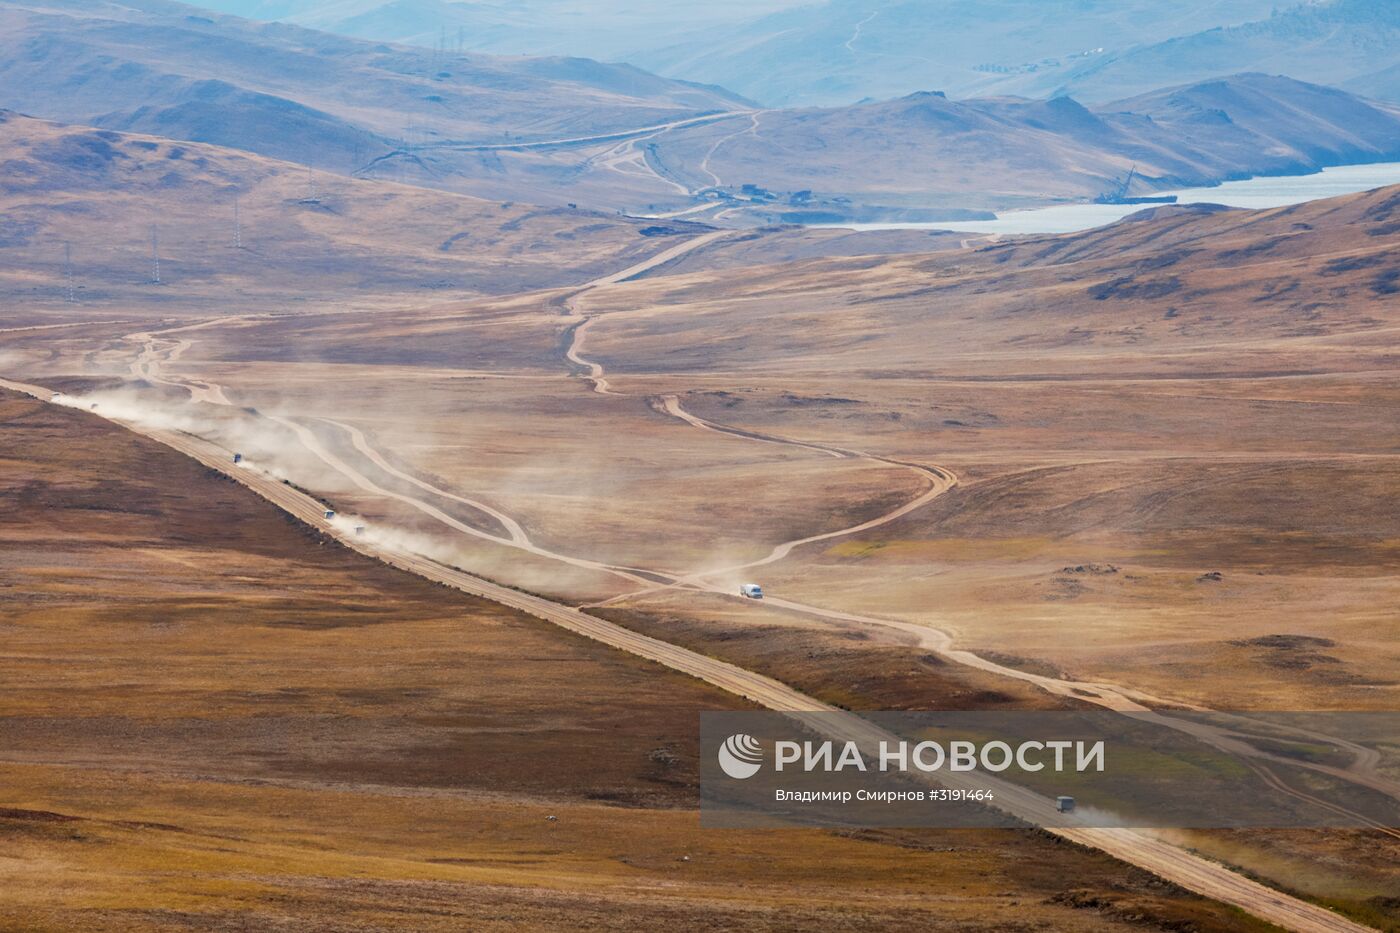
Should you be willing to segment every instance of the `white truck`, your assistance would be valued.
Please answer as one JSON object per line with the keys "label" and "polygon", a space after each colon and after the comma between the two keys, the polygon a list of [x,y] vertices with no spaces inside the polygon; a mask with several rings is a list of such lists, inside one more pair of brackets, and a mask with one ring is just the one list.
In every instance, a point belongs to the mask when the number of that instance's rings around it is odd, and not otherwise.
{"label": "white truck", "polygon": [[739,591],[741,596],[752,599],[763,599],[763,594],[762,588],[757,584],[753,583],[745,583],[740,586]]}

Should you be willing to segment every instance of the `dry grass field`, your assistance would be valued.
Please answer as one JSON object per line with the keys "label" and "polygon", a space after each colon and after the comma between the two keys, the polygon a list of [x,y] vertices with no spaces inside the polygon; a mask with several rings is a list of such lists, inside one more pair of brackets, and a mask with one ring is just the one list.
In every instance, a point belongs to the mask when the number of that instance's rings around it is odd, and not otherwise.
{"label": "dry grass field", "polygon": [[954,469],[964,482],[929,505],[877,530],[801,551],[766,572],[774,590],[806,601],[936,624],[968,646],[1022,656],[1072,673],[1136,684],[1153,693],[1222,707],[1393,708],[1400,685],[1395,627],[1400,529],[1386,503],[1400,488],[1395,431],[1400,392],[1395,380],[1395,222],[1400,219],[1400,194],[1393,190],[1267,213],[1169,216],[1103,231],[920,258],[809,263],[753,279],[677,276],[592,292],[582,300],[599,316],[588,345],[620,391],[679,394],[690,412],[763,434],[842,446]]}
{"label": "dry grass field", "polygon": [[[0,270],[0,297],[12,308],[5,326],[121,316],[145,319],[245,312],[287,312],[417,306],[446,297],[503,293],[587,281],[655,253],[671,235],[704,227],[485,200],[380,181],[361,181],[222,147],[54,123],[0,110],[0,248],[6,260]],[[78,301],[70,304],[65,245],[71,248],[72,292]],[[159,254],[159,284],[155,280],[154,252]]]}
{"label": "dry grass field", "polygon": [[[220,385],[230,405],[189,404],[182,388],[136,394],[256,451],[346,510],[413,530],[465,567],[578,602],[620,595],[636,582],[550,559],[553,554],[677,575],[759,561],[777,544],[874,520],[917,495],[926,481],[906,466],[699,430],[664,411],[660,399],[674,394],[690,413],[748,431],[955,470],[960,484],[927,505],[871,530],[812,544],[752,573],[803,602],[937,626],[965,645],[1078,677],[1117,680],[1165,697],[1223,707],[1389,708],[1400,686],[1392,627],[1400,528],[1378,503],[1397,490],[1395,424],[1393,253],[1396,194],[1389,192],[1252,215],[1173,212],[1106,231],[917,257],[816,260],[749,271],[661,276],[587,291],[438,304],[419,310],[240,319],[184,333],[192,345],[165,369]],[[67,336],[15,335],[11,348],[42,347],[53,356],[35,374],[125,376],[137,345],[112,329]],[[471,536],[376,488],[422,497],[496,536],[501,527],[455,494],[511,515],[544,555]],[[589,393],[564,353],[583,315],[593,316],[575,349],[606,368],[611,394]],[[297,418],[372,489],[315,458],[269,415]],[[628,604],[674,611],[676,598],[663,592]],[[382,462],[355,448],[353,428]]]}
{"label": "dry grass field", "polygon": [[696,711],[739,707],[739,701],[682,677],[353,555],[206,468],[96,417],[0,392],[0,425],[7,442],[0,460],[0,625],[5,699],[0,725],[0,928],[30,930],[413,930],[555,928],[643,931],[667,922],[687,928],[961,930],[1261,929],[1244,918],[1100,856],[1032,832],[703,832],[694,813]]}
{"label": "dry grass field", "polygon": [[[1400,695],[1400,548],[1397,360],[1400,192],[1395,189],[1260,213],[1161,209],[1104,230],[897,256],[861,256],[859,244],[779,230],[717,239],[630,281],[600,280],[685,238],[643,236],[638,221],[549,212],[540,230],[577,216],[579,243],[557,248],[531,232],[532,212],[378,183],[341,182],[346,213],[303,222],[246,278],[175,262],[189,284],[152,302],[140,277],[65,305],[60,266],[9,274],[0,285],[23,299],[15,326],[76,325],[0,332],[0,374],[61,390],[73,408],[197,434],[320,497],[382,547],[414,551],[780,679],[828,702],[858,709],[1064,707],[1080,701],[1015,677],[1017,671],[1223,709],[1392,709]],[[1244,922],[1089,855],[1027,835],[859,837],[706,836],[692,813],[695,710],[736,702],[690,682],[352,556],[193,465],[83,413],[9,400],[4,585],[7,747],[8,835],[24,845],[0,919],[60,927],[86,915],[108,924],[239,926],[232,912],[311,925],[338,892],[353,892],[345,927],[546,924],[566,915],[600,928],[644,926],[643,918],[765,927],[1106,927],[1143,915],[1215,929]],[[1395,846],[1374,834],[1194,835],[1187,844],[1368,922],[1395,925]],[[399,226],[448,199],[472,213],[443,223],[493,231],[485,248],[444,259],[436,236],[381,248],[375,225]],[[301,210],[296,179],[271,169],[257,188],[278,211]],[[427,290],[446,262],[465,275],[502,276],[495,296],[461,284]],[[52,230],[14,247],[19,269],[70,234],[51,216]],[[186,861],[147,901],[127,890],[168,858]],[[330,258],[297,285],[308,230]],[[36,146],[79,133],[23,121]],[[973,650],[997,671],[954,664],[945,647]],[[770,593],[762,606],[732,595],[750,578]],[[41,886],[56,871],[73,881],[56,905]],[[138,257],[113,244],[105,281]],[[562,740],[576,757],[540,764]]]}

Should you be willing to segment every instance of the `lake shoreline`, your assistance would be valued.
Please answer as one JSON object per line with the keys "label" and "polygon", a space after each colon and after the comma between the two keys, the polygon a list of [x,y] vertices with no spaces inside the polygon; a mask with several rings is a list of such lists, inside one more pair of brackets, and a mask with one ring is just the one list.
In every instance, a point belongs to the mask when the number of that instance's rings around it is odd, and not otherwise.
{"label": "lake shoreline", "polygon": [[[1178,205],[1215,204],[1238,208],[1265,209],[1355,193],[1400,183],[1400,162],[1375,162],[1328,167],[1303,175],[1260,175],[1245,179],[1225,181],[1212,186],[1153,192],[1154,196],[1176,195]],[[809,225],[814,228],[861,231],[905,229],[1007,235],[1028,235],[1078,232],[1108,225],[1140,211],[1150,209],[1153,205],[1117,205],[1082,202],[1003,212],[993,220],[938,222],[849,222]]]}

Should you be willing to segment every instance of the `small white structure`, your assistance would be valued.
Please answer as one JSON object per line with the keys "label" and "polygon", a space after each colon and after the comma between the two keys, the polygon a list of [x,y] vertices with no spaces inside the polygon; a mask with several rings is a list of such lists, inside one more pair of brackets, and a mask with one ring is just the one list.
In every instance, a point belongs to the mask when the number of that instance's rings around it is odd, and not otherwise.
{"label": "small white structure", "polygon": [[334,510],[325,510],[324,514],[324,518],[328,520],[334,518],[336,514]]}
{"label": "small white structure", "polygon": [[1056,808],[1058,812],[1065,813],[1073,812],[1075,808],[1075,798],[1071,796],[1058,796],[1056,799]]}
{"label": "small white structure", "polygon": [[763,590],[758,584],[752,583],[743,583],[739,589],[740,595],[752,599],[763,599]]}

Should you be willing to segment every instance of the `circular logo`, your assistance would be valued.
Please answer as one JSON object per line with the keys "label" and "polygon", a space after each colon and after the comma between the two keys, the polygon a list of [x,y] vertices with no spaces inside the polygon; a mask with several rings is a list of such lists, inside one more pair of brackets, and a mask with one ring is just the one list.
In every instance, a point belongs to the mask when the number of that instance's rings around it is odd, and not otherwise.
{"label": "circular logo", "polygon": [[735,779],[747,779],[759,771],[763,758],[763,750],[759,741],[746,734],[736,734],[730,736],[721,746],[717,755],[720,766],[726,775]]}

